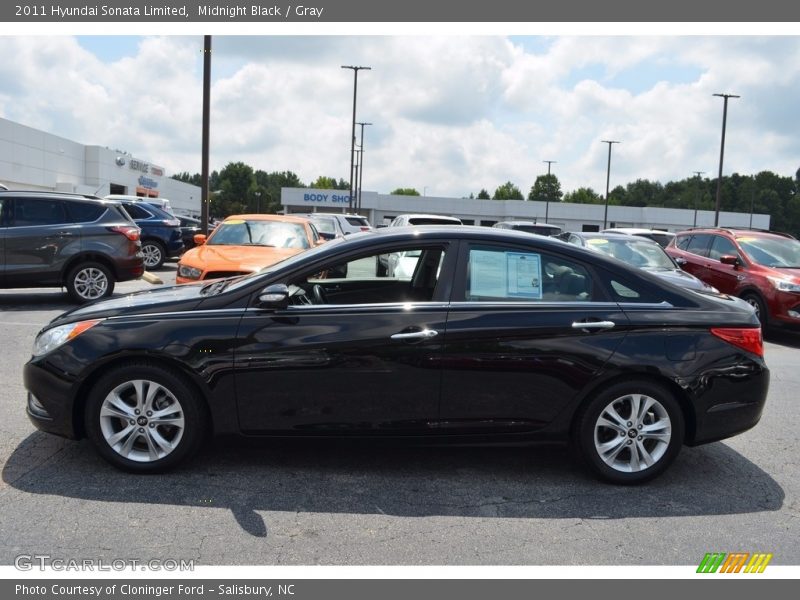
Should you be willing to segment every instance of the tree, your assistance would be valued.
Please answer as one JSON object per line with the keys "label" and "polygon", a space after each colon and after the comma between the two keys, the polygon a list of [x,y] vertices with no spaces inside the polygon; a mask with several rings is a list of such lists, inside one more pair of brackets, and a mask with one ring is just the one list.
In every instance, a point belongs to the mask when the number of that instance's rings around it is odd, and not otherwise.
{"label": "tree", "polygon": [[198,186],[201,186],[202,182],[201,174],[197,173],[195,174],[191,174],[188,172],[183,172],[177,173],[171,176],[172,179]]}
{"label": "tree", "polygon": [[349,189],[349,183],[340,178],[338,182],[335,178],[324,176],[319,176],[309,187],[317,189]]}
{"label": "tree", "polygon": [[478,194],[477,199],[487,200],[491,199],[491,197],[487,190],[483,187]]}
{"label": "tree", "polygon": [[295,173],[290,171],[276,172],[268,173],[262,170],[257,170],[254,175],[257,186],[262,192],[262,204],[263,208],[262,212],[273,213],[277,213],[281,208],[281,188],[286,187],[306,187]]}
{"label": "tree", "polygon": [[523,200],[524,196],[517,186],[509,181],[496,188],[493,199],[498,200]]}
{"label": "tree", "polygon": [[572,192],[565,194],[564,201],[569,203],[590,204],[603,204],[605,200],[590,187],[582,187]]}
{"label": "tree", "polygon": [[563,195],[561,188],[560,182],[554,174],[548,175],[538,175],[528,195],[528,200],[539,201],[560,202]]}
{"label": "tree", "polygon": [[214,216],[224,216],[243,213],[248,211],[256,189],[256,182],[252,167],[242,162],[236,162],[227,164],[219,173],[219,186],[214,195],[213,212]]}
{"label": "tree", "polygon": [[417,196],[420,196],[420,193],[416,189],[412,188],[398,188],[393,191],[389,193],[392,195]]}

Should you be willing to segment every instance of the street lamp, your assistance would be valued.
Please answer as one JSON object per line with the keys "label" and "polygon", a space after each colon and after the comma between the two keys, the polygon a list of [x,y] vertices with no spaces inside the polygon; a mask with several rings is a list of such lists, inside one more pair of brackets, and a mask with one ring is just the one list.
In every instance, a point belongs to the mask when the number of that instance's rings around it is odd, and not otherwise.
{"label": "street lamp", "polygon": [[372,125],[372,123],[366,122],[360,122],[356,123],[361,127],[360,161],[360,172],[358,178],[358,189],[357,212],[360,213],[361,211],[361,206],[362,184],[363,180],[364,144],[364,126]]}
{"label": "street lamp", "polygon": [[697,227],[697,218],[699,198],[700,193],[699,188],[700,176],[706,172],[695,171],[694,174],[697,178],[698,182],[696,186],[694,213],[693,227]]}
{"label": "street lamp", "polygon": [[541,162],[544,162],[548,164],[548,171],[547,178],[548,192],[546,198],[546,204],[545,221],[547,224],[549,217],[549,204],[550,198],[552,194],[552,186],[550,176],[551,164],[558,161],[546,160]]}
{"label": "street lamp", "polygon": [[610,166],[611,160],[611,149],[613,144],[617,144],[622,142],[610,140],[602,140],[602,143],[608,143],[608,154],[607,177],[604,218],[603,227],[604,230],[607,226],[607,219],[609,199]]}
{"label": "street lamp", "polygon": [[713,94],[713,96],[723,97],[724,103],[722,129],[719,169],[716,193],[715,218],[714,226],[717,227],[719,224],[719,215],[721,203],[721,183],[723,164],[724,151],[726,127],[727,107],[729,98],[740,98],[740,96],[731,94]]}
{"label": "street lamp", "polygon": [[353,114],[352,119],[351,148],[350,173],[349,194],[349,212],[352,212],[352,208],[354,191],[353,187],[355,144],[356,104],[357,92],[357,86],[358,70],[371,70],[371,67],[344,65],[340,68],[353,70],[354,74]]}

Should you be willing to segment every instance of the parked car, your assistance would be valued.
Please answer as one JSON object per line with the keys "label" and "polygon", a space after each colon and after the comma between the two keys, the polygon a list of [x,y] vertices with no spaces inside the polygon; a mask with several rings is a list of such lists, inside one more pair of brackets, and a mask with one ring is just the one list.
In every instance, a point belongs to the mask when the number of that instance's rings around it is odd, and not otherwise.
{"label": "parked car", "polygon": [[647,238],[657,242],[663,247],[666,248],[675,237],[674,233],[662,230],[641,228],[609,228],[602,231],[604,233],[617,233],[638,236]]}
{"label": "parked car", "polygon": [[[400,277],[404,277],[408,276],[407,269],[403,265],[413,264],[415,256],[408,257],[403,253],[394,253],[390,254],[376,256],[376,274],[379,276]],[[425,225],[462,225],[462,221],[456,217],[442,215],[424,214],[404,214],[397,217],[390,223],[388,227],[401,227]]]}
{"label": "parked car", "polygon": [[173,216],[175,216],[169,200],[161,197],[147,197],[131,195],[113,194],[105,195],[105,198],[125,202],[143,202],[158,207],[163,211]]}
{"label": "parked car", "polygon": [[[180,224],[182,239],[184,243],[184,248],[187,250],[196,246],[194,239],[195,235],[203,234],[202,221],[193,217],[187,216],[178,216],[177,219],[179,220]],[[216,228],[215,224],[209,223],[208,227],[208,231],[211,232]]]}
{"label": "parked car", "polygon": [[180,284],[252,273],[317,245],[322,241],[308,219],[292,216],[261,214],[228,216],[206,239],[204,235],[195,235],[195,241],[198,246],[186,252],[179,261],[176,282]]}
{"label": "parked car", "polygon": [[[290,257],[252,275],[155,290],[98,303],[54,318],[36,337],[32,357],[24,368],[28,415],[39,429],[71,438],[87,436],[106,460],[122,469],[141,473],[166,470],[197,454],[208,433],[310,438],[357,437],[464,443],[571,442],[592,473],[608,481],[625,484],[642,482],[663,472],[685,444],[694,446],[734,435],[757,424],[767,396],[769,378],[757,317],[746,303],[730,296],[692,293],[598,253],[548,238],[487,227],[387,228],[335,240]],[[376,278],[370,268],[376,255],[420,252],[412,279]],[[324,275],[343,263],[350,265],[347,278],[330,279]]]}
{"label": "parked car", "polygon": [[555,225],[533,221],[515,220],[496,222],[492,227],[503,229],[509,229],[546,236],[557,236],[562,233],[561,227]]}
{"label": "parked car", "polygon": [[714,292],[719,292],[714,287],[707,284],[680,268],[658,243],[647,238],[613,233],[573,232],[566,232],[557,237],[562,240],[600,252],[634,266],[651,272],[655,275],[674,284],[690,289]]}
{"label": "parked car", "polygon": [[179,256],[184,252],[184,246],[180,222],[176,217],[147,202],[137,202],[121,200],[109,200],[122,206],[141,230],[142,252],[144,256],[145,269],[155,270],[160,268],[166,259]]}
{"label": "parked car", "polygon": [[62,193],[23,191],[0,191],[0,288],[50,287],[64,287],[73,301],[81,303],[106,297],[112,294],[116,281],[126,281],[140,277],[144,271],[139,229],[123,210],[114,204],[95,197]]}
{"label": "parked car", "polygon": [[323,213],[318,212],[294,216],[303,216],[310,219],[313,223],[321,237],[328,240],[363,231],[368,231],[372,229],[367,218],[359,215],[334,213]]}
{"label": "parked car", "polygon": [[683,269],[725,293],[740,297],[752,305],[764,328],[770,325],[796,328],[800,326],[800,242],[788,234],[744,229],[722,228],[706,228],[681,231],[666,250]]}

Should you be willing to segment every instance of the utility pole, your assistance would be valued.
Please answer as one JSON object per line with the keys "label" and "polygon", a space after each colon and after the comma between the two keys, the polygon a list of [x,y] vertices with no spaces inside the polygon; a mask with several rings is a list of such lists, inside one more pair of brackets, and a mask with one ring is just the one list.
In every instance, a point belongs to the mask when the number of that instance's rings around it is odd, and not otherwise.
{"label": "utility pole", "polygon": [[203,94],[201,168],[201,222],[203,235],[208,235],[209,208],[209,158],[210,136],[210,82],[211,60],[211,36],[207,34],[204,38]]}
{"label": "utility pole", "polygon": [[364,126],[372,125],[372,123],[366,122],[359,122],[357,123],[361,128],[360,158],[360,171],[358,179],[357,211],[360,215],[361,209],[361,198],[362,192],[364,152]]}
{"label": "utility pole", "polygon": [[693,227],[697,227],[697,219],[699,198],[700,192],[699,188],[700,176],[706,172],[695,171],[694,174],[697,178],[696,190],[695,199],[694,214]]}
{"label": "utility pole", "polygon": [[607,226],[607,220],[609,200],[610,167],[611,161],[611,149],[613,144],[617,144],[622,142],[610,140],[602,140],[602,143],[608,143],[608,154],[607,177],[605,205],[603,227],[604,230]]}
{"label": "utility pole", "polygon": [[545,160],[541,162],[544,162],[548,164],[547,182],[548,188],[548,193],[546,197],[546,204],[545,221],[547,224],[549,217],[549,202],[551,198],[552,194],[552,183],[550,178],[551,166],[552,163],[556,163],[558,161]]}
{"label": "utility pole", "polygon": [[351,146],[350,169],[349,196],[348,212],[352,212],[353,207],[354,185],[354,168],[355,146],[356,103],[357,101],[357,82],[359,70],[371,70],[372,67],[344,65],[340,68],[353,70],[354,76],[353,108],[352,119]]}
{"label": "utility pole", "polygon": [[730,98],[740,98],[740,96],[731,94],[713,94],[714,96],[723,97],[724,103],[722,129],[720,154],[718,178],[716,192],[715,219],[714,226],[719,227],[719,216],[721,204],[721,181],[722,175],[725,140],[726,128],[726,123],[728,100]]}

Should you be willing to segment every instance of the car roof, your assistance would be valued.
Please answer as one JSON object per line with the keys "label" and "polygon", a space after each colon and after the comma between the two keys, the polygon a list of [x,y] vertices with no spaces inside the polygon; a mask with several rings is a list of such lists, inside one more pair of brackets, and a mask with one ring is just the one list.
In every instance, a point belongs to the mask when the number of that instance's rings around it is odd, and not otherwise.
{"label": "car roof", "polygon": [[31,190],[0,190],[0,194],[5,195],[14,196],[31,197],[44,196],[70,200],[81,200],[98,201],[102,203],[107,203],[106,199],[90,194],[83,194],[55,191],[49,191],[45,190],[41,191]]}
{"label": "car roof", "polygon": [[457,221],[461,220],[457,217],[453,217],[453,216],[437,214],[419,213],[412,213],[408,214],[402,214],[397,217],[402,217],[410,219],[413,218],[439,218],[443,219]]}
{"label": "car roof", "polygon": [[735,237],[747,236],[768,238],[773,237],[777,237],[787,239],[795,239],[793,235],[783,232],[771,231],[760,229],[741,228],[729,227],[709,227],[699,228],[693,228],[679,232],[682,235],[697,233],[711,234],[716,233],[727,233]]}
{"label": "car roof", "polygon": [[567,232],[571,235],[575,235],[587,239],[611,239],[658,244],[653,240],[640,236],[608,231],[602,232]]}
{"label": "car roof", "polygon": [[506,220],[504,221],[500,221],[495,224],[499,224],[503,223],[508,224],[524,225],[537,226],[557,228],[561,228],[557,225],[547,223],[528,220]]}
{"label": "car roof", "polygon": [[626,228],[607,228],[599,233],[615,233],[638,234],[662,234],[674,237],[675,233],[664,230],[650,228],[652,229],[644,228]]}
{"label": "car roof", "polygon": [[257,213],[253,214],[247,214],[231,215],[225,218],[223,222],[231,220],[271,221],[275,221],[295,223],[303,224],[308,223],[308,218],[304,216],[285,215],[275,214],[264,214]]}

